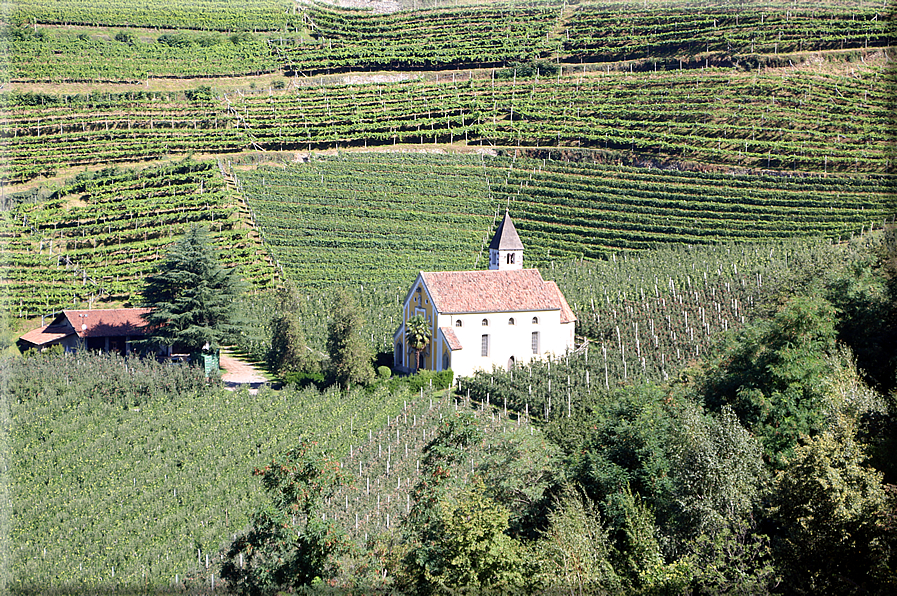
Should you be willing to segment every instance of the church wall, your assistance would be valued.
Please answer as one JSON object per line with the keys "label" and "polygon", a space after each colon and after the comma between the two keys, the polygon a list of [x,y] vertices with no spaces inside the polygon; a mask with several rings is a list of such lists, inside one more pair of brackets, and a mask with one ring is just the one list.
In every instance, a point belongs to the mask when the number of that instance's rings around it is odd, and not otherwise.
{"label": "church wall", "polygon": [[[490,370],[494,367],[507,368],[511,356],[516,364],[525,364],[534,359],[545,358],[550,353],[560,356],[573,347],[572,324],[561,325],[560,320],[560,311],[532,311],[512,313],[473,313],[457,315],[439,315],[438,327],[452,327],[463,348],[451,353],[451,367],[457,376],[470,376],[477,370]],[[534,354],[532,348],[532,332],[538,332],[539,354]],[[482,356],[482,335],[489,335],[488,356]],[[441,366],[442,345],[435,361]],[[532,324],[533,317],[538,317],[538,324]],[[513,317],[514,325],[508,324]],[[484,318],[489,324],[483,325]],[[460,320],[461,327],[455,325]]]}
{"label": "church wall", "polygon": [[[423,314],[430,323],[431,338],[435,339],[437,335],[437,329],[435,311],[431,298],[419,275],[407,297],[403,307],[403,326],[393,342],[401,342],[404,353],[404,366],[413,371],[415,364],[415,354],[408,346],[404,333],[404,323],[418,314]],[[436,353],[440,351],[432,340],[431,344],[421,357],[420,365],[422,369],[434,370],[434,363],[440,362]]]}

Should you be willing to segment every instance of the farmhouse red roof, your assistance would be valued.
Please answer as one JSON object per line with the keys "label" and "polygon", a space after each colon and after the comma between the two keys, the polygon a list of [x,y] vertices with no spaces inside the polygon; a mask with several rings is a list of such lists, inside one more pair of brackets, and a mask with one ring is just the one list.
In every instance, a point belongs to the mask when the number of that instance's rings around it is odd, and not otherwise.
{"label": "farmhouse red roof", "polygon": [[124,308],[122,309],[73,310],[63,310],[64,316],[68,319],[78,336],[82,338],[93,337],[104,337],[134,335],[143,335],[146,322],[141,315],[151,312],[150,308]]}
{"label": "farmhouse red roof", "polygon": [[47,331],[49,325],[45,325],[37,329],[27,332],[19,338],[36,346],[41,346],[61,339],[71,334],[71,331],[67,330],[63,331]]}
{"label": "farmhouse red roof", "polygon": [[445,338],[448,345],[450,349],[454,351],[462,349],[462,345],[454,331],[452,327],[440,327],[440,330]]}
{"label": "farmhouse red roof", "polygon": [[442,313],[511,312],[561,310],[561,322],[569,322],[576,319],[556,285],[552,282],[544,281],[539,271],[534,269],[517,270],[494,270],[447,272],[422,272],[421,275],[436,309]]}

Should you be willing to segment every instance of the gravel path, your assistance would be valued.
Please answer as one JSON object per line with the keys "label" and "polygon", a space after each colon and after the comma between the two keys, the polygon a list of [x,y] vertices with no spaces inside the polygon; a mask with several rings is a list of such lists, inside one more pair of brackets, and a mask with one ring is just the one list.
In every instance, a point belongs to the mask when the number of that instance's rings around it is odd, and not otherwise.
{"label": "gravel path", "polygon": [[263,384],[267,383],[267,379],[263,376],[259,370],[252,365],[239,359],[233,355],[222,351],[220,355],[220,366],[223,370],[222,380],[228,388],[235,389],[240,386],[248,385],[251,392],[255,392]]}

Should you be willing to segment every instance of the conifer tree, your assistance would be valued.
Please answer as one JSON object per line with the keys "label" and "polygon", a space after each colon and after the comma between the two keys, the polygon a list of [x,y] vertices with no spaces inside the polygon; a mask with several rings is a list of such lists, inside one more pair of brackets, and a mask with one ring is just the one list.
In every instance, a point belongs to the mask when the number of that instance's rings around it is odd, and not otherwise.
{"label": "conifer tree", "polygon": [[205,229],[193,225],[180,240],[174,244],[155,274],[147,278],[142,292],[143,304],[153,310],[143,317],[147,320],[154,341],[167,346],[178,346],[191,353],[206,348],[215,350],[238,330],[234,322],[234,302],[241,290],[240,281],[234,271],[222,267]]}

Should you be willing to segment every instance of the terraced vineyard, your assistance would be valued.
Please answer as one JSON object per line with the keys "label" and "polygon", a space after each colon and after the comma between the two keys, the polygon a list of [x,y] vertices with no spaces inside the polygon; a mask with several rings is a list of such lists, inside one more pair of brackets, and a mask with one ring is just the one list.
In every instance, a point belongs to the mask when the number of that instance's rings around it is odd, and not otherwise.
{"label": "terraced vineyard", "polygon": [[278,72],[279,65],[269,46],[268,39],[246,34],[234,34],[226,37],[216,33],[166,33],[145,35],[124,33],[101,29],[78,29],[60,28],[42,29],[36,34],[33,30],[23,27],[16,30],[14,43],[8,44],[9,64],[4,80],[26,81],[85,82],[97,81],[140,82],[152,77],[188,78],[228,77],[238,75]]}
{"label": "terraced vineyard", "polygon": [[[767,294],[796,286],[795,271],[820,278],[840,266],[865,267],[846,240],[897,214],[893,10],[886,2],[823,0],[741,4],[679,0],[571,5],[553,0],[379,14],[289,0],[185,0],[174,5],[151,1],[17,0],[0,35],[0,54],[10,56],[10,69],[0,74],[0,185],[0,310],[24,319],[98,301],[130,302],[170,242],[195,222],[207,227],[226,258],[254,288],[271,288],[285,277],[299,285],[299,312],[310,349],[324,351],[334,286],[358,292],[371,344],[389,351],[402,297],[417,270],[477,269],[500,212],[509,207],[526,248],[526,261],[557,282],[577,315],[578,351],[548,362],[463,380],[456,395],[388,389],[230,393],[183,368],[81,355],[0,361],[0,374],[7,386],[9,463],[1,473],[14,510],[0,533],[0,592],[9,586],[23,593],[204,590],[219,571],[220,552],[263,500],[250,471],[304,438],[317,438],[354,480],[327,503],[327,519],[336,519],[382,568],[399,522],[412,509],[422,452],[446,418],[475,409],[479,438],[452,473],[460,481],[490,474],[488,455],[527,440],[546,444],[533,422],[553,431],[597,395],[635,382],[668,380],[712,351],[722,332],[739,328],[770,305]],[[273,291],[243,296],[245,350],[263,358],[269,346]],[[540,477],[538,469],[505,465],[521,487]],[[385,589],[393,581],[372,565]]]}
{"label": "terraced vineyard", "polygon": [[796,5],[781,6],[748,5],[734,7],[715,6],[672,9],[665,7],[629,7],[622,9],[605,5],[580,6],[567,22],[563,50],[568,61],[600,62],[643,58],[647,59],[670,58],[692,62],[697,55],[715,54],[728,57],[734,62],[756,55],[853,48],[885,47],[891,44],[892,32],[882,5],[800,7]]}
{"label": "terraced vineyard", "polygon": [[325,287],[337,283],[361,284],[388,281],[406,285],[417,271],[438,268],[468,269],[475,267],[484,238],[493,225],[495,202],[490,200],[483,166],[478,158],[455,158],[443,155],[385,154],[345,154],[335,158],[316,158],[307,164],[264,168],[237,174],[265,242],[288,277],[303,286]]}
{"label": "terraced vineyard", "polygon": [[660,61],[662,68],[692,66],[711,57],[737,63],[759,55],[835,49],[882,47],[890,45],[891,33],[883,6],[777,6],[732,7],[720,6],[689,6],[684,3],[652,2],[650,6],[639,3],[613,3],[570,7],[552,3],[509,7],[505,4],[380,15],[335,10],[316,4],[303,9],[302,18],[312,39],[277,52],[287,72],[307,74],[361,70],[400,69],[447,69],[490,66],[543,59],[566,65],[633,60]]}
{"label": "terraced vineyard", "polygon": [[[696,6],[682,2],[652,2],[651,6],[625,2],[575,6],[552,2],[460,7],[385,14],[337,9],[320,3],[296,5],[281,1],[256,0],[242,5],[243,11],[216,0],[193,0],[173,11],[146,2],[103,7],[58,1],[49,3],[18,2],[13,12],[11,22],[221,31],[271,32],[249,50],[232,55],[216,44],[214,61],[207,62],[208,75],[247,72],[248,60],[280,66],[287,75],[395,69],[432,70],[498,66],[542,60],[564,65],[640,60],[670,68],[695,65],[705,61],[762,65],[769,55],[825,50],[888,47],[892,40],[885,6],[866,4],[856,6],[792,3],[787,6]],[[133,80],[140,77],[141,66],[127,73],[127,53],[138,48],[151,54],[165,51],[159,44],[105,44],[69,35],[57,39],[51,30],[31,33],[23,29],[13,47],[13,76],[24,80],[78,78],[78,56],[105,54],[123,59],[121,72],[99,69],[108,80]],[[151,74],[167,76],[168,69],[160,63]],[[193,51],[189,61],[212,57]],[[169,53],[167,58],[182,62],[186,56]],[[75,66],[73,73],[66,74],[59,65]]]}
{"label": "terraced vineyard", "polygon": [[146,276],[166,253],[168,245],[191,224],[208,226],[215,243],[227,247],[225,263],[238,268],[244,278],[257,287],[271,286],[276,276],[263,246],[246,226],[246,219],[233,192],[227,189],[217,165],[212,163],[185,162],[141,170],[105,170],[94,176],[81,176],[56,192],[47,201],[19,204],[3,212],[2,241],[2,308],[26,318],[75,306],[82,301],[104,299],[134,300]]}
{"label": "terraced vineyard", "polygon": [[562,7],[545,4],[519,6],[511,10],[508,6],[455,8],[383,15],[333,10],[322,5],[311,5],[303,10],[302,15],[312,39],[276,52],[282,61],[287,74],[310,74],[359,70],[422,69],[499,66],[508,62],[533,60],[548,55],[549,46],[546,40],[562,15]]}
{"label": "terraced vineyard", "polygon": [[42,175],[50,175],[64,167],[97,164],[111,164],[163,158],[170,154],[189,154],[195,152],[222,152],[235,151],[246,145],[245,136],[233,126],[232,118],[206,102],[191,102],[182,94],[163,94],[138,92],[118,95],[64,97],[27,94],[4,94],[0,99],[6,101],[4,112],[9,119],[1,130],[8,148],[7,158],[2,165],[2,176],[8,182],[20,182]]}
{"label": "terraced vineyard", "polygon": [[78,0],[17,0],[10,16],[13,22],[19,21],[68,25],[80,25],[210,30],[215,31],[270,31],[285,27],[293,20],[294,4],[286,0],[243,0],[238,4],[224,0],[184,0],[177,3],[148,2],[141,0],[124,0],[113,3]]}
{"label": "terraced vineyard", "polygon": [[[894,214],[894,179],[889,176],[854,177],[843,175],[793,177],[708,174],[617,166],[467,155],[355,153],[238,173],[245,194],[268,246],[291,279],[304,286],[326,286],[335,282],[361,285],[375,281],[407,285],[418,270],[475,269],[497,212],[509,205],[527,248],[527,263],[538,265],[574,258],[605,258],[616,252],[675,244],[704,244],[722,241],[758,241],[823,235],[834,239],[887,220]],[[349,262],[341,256],[354,255]]]}
{"label": "terraced vineyard", "polygon": [[236,94],[210,102],[175,94],[138,93],[97,97],[67,97],[6,94],[5,119],[0,130],[9,151],[5,180],[18,183],[69,166],[136,160],[197,151],[230,152],[246,149],[289,150],[432,143],[548,147],[578,147],[617,152],[607,159],[693,162],[743,168],[854,173],[891,171],[896,166],[890,143],[890,84],[882,71],[866,68],[848,76],[823,76],[805,72],[750,74],[728,71],[633,74],[619,73],[499,81],[469,80],[453,84],[414,82],[374,85],[304,88],[280,94]]}

